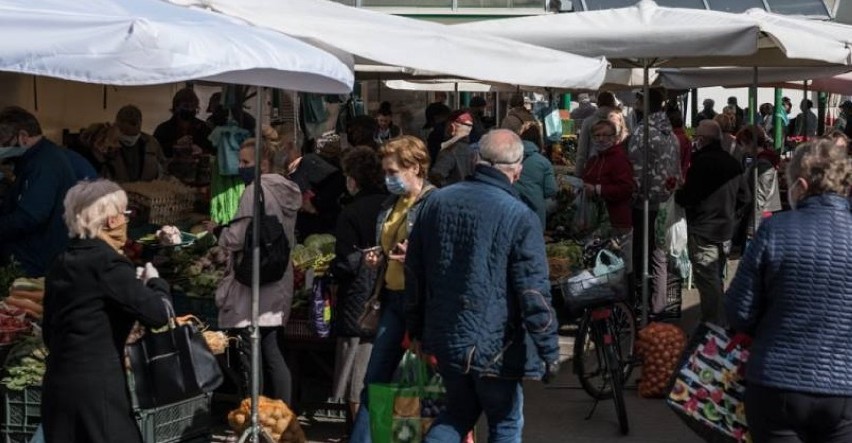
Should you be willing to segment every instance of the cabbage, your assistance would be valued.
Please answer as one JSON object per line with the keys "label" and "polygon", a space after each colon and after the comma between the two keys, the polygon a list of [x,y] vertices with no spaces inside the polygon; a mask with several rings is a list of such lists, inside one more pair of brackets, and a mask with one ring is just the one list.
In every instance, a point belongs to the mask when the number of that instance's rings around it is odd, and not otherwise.
{"label": "cabbage", "polygon": [[314,234],[307,237],[304,242],[305,248],[312,249],[319,251],[321,255],[328,255],[334,253],[336,240],[332,234]]}
{"label": "cabbage", "polygon": [[294,265],[298,268],[304,268],[312,262],[322,255],[318,250],[310,248],[300,244],[298,244],[291,250],[291,255]]}

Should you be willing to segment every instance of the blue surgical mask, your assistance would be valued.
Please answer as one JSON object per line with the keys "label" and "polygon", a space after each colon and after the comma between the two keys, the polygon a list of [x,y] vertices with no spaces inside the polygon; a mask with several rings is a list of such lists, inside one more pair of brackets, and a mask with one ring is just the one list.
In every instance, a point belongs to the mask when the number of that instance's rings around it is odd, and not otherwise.
{"label": "blue surgical mask", "polygon": [[255,170],[254,165],[250,167],[239,167],[239,174],[242,179],[246,185],[250,184],[254,181],[255,177]]}
{"label": "blue surgical mask", "polygon": [[385,184],[389,192],[396,195],[403,195],[407,193],[407,187],[405,183],[402,178],[397,175],[385,175]]}

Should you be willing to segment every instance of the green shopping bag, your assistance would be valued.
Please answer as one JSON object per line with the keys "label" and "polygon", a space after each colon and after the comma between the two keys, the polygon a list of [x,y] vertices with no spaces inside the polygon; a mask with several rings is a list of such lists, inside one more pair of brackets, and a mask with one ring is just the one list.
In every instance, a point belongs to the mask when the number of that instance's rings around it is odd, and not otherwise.
{"label": "green shopping bag", "polygon": [[399,381],[395,383],[376,383],[368,385],[368,399],[372,442],[377,443],[417,443],[421,442],[423,434],[421,419],[421,402],[426,384],[427,367],[416,355],[409,351],[404,355],[399,367]]}

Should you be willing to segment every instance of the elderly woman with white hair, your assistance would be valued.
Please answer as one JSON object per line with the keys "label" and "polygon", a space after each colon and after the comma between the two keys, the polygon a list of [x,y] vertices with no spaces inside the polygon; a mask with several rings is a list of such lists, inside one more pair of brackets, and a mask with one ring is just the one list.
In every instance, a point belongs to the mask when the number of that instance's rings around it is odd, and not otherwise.
{"label": "elderly woman with white hair", "polygon": [[44,304],[43,334],[49,353],[43,385],[42,420],[47,442],[141,442],[141,436],[134,419],[125,375],[124,348],[134,323],[138,321],[149,327],[161,327],[168,322],[169,287],[149,263],[139,274],[132,263],[122,255],[121,249],[127,239],[126,194],[117,184],[104,180],[81,182],[69,190],[64,200],[64,218],[72,238],[66,251],[58,257],[47,274]]}

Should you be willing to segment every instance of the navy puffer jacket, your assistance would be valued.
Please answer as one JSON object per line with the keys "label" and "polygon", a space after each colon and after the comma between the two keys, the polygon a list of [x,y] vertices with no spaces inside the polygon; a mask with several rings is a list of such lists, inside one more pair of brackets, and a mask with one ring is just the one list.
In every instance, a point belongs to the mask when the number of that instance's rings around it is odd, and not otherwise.
{"label": "navy puffer jacket", "polygon": [[442,370],[508,378],[539,378],[544,374],[545,362],[555,362],[559,355],[556,318],[551,305],[546,257],[541,223],[536,215],[523,203],[505,175],[496,169],[479,165],[471,179],[433,193],[423,207],[411,234],[406,259],[406,291],[409,333],[413,339],[421,339],[424,351],[435,355]]}
{"label": "navy puffer jacket", "polygon": [[754,335],[754,341],[747,367],[747,381],[772,388],[817,394],[852,396],[852,215],[848,199],[833,193],[805,198],[797,210],[774,215],[762,223],[752,244],[747,250],[726,298],[728,320],[735,329]]}

